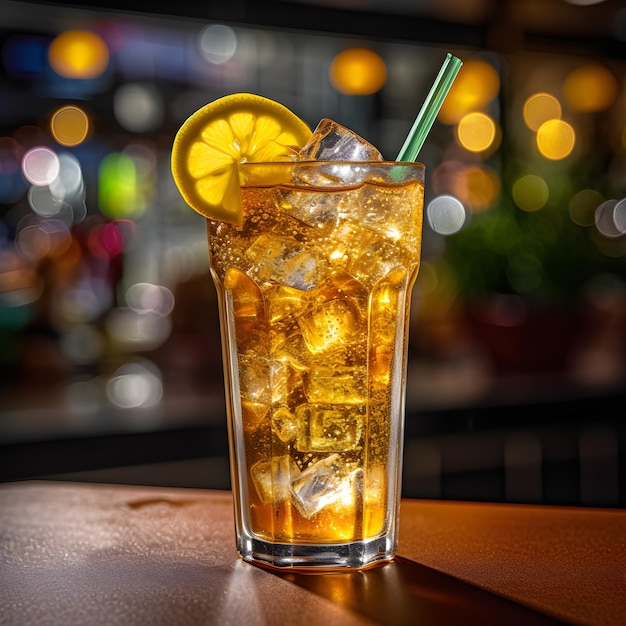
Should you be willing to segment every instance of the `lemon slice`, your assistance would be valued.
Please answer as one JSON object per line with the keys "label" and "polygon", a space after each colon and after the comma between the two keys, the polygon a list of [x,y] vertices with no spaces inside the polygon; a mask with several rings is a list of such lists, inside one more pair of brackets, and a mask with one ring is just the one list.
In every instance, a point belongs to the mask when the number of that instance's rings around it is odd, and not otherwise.
{"label": "lemon slice", "polygon": [[308,141],[312,133],[308,126],[285,106],[261,96],[245,93],[238,93],[223,97],[204,106],[189,117],[180,128],[174,140],[171,161],[173,178],[185,201],[197,212],[208,218],[237,224],[241,224],[242,210],[238,165],[245,162],[278,161],[292,160],[294,152]]}

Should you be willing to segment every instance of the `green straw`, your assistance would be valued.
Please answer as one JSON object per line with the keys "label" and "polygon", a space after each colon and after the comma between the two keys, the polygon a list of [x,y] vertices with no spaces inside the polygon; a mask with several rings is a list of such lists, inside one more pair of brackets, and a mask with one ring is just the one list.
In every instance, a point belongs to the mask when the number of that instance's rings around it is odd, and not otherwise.
{"label": "green straw", "polygon": [[400,162],[411,162],[415,161],[447,95],[462,65],[462,61],[448,52],[432,87],[414,122],[412,127],[396,159]]}

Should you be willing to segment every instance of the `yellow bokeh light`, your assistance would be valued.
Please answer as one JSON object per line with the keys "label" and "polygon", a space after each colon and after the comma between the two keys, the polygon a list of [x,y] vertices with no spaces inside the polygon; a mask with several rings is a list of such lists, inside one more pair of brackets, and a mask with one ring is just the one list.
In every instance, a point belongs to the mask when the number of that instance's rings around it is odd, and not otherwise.
{"label": "yellow bokeh light", "polygon": [[74,146],[78,145],[84,141],[88,135],[90,127],[90,121],[88,115],[79,107],[72,105],[67,105],[59,108],[53,113],[50,124],[52,134],[55,140],[60,144],[66,146]]}
{"label": "yellow bokeh light", "polygon": [[491,102],[498,94],[500,87],[500,78],[495,68],[490,64],[484,61],[471,59],[465,62],[453,84],[440,110],[438,118],[442,123],[452,125],[458,123],[464,115],[472,111],[481,109]]}
{"label": "yellow bokeh light", "polygon": [[466,115],[459,121],[457,129],[457,138],[460,145],[466,149],[473,152],[483,152],[489,149],[492,145],[496,137],[496,124],[491,117],[483,113],[478,112],[474,112]]}
{"label": "yellow bokeh light", "polygon": [[565,98],[572,109],[581,112],[592,112],[605,110],[614,102],[618,91],[618,84],[614,75],[605,67],[597,63],[591,63],[582,66],[571,72],[566,79],[563,86]]}
{"label": "yellow bokeh light", "polygon": [[368,95],[379,91],[386,82],[387,74],[386,66],[382,58],[372,50],[365,48],[350,48],[339,53],[333,60],[329,69],[329,79],[336,90],[342,93],[350,95]]}
{"label": "yellow bokeh light", "polygon": [[556,119],[557,120],[550,120],[541,125],[537,132],[536,140],[539,151],[544,157],[553,160],[560,160],[566,158],[573,150],[575,143],[575,132],[572,126],[565,121]]}
{"label": "yellow bokeh light", "polygon": [[101,75],[107,68],[109,61],[109,53],[107,45],[97,34],[87,31],[70,30],[60,34],[52,41],[48,50],[48,59],[51,66],[57,74],[66,78],[81,79],[95,78]]}
{"label": "yellow bokeh light", "polygon": [[560,119],[562,111],[561,104],[555,96],[542,92],[531,95],[525,102],[523,108],[523,117],[526,124],[532,131],[537,131],[543,123],[552,119]]}
{"label": "yellow bokeh light", "polygon": [[546,203],[549,197],[549,189],[547,184],[544,179],[539,176],[530,174],[522,177],[515,182],[512,189],[512,193],[515,204],[521,209],[528,212],[533,212],[542,208]]}

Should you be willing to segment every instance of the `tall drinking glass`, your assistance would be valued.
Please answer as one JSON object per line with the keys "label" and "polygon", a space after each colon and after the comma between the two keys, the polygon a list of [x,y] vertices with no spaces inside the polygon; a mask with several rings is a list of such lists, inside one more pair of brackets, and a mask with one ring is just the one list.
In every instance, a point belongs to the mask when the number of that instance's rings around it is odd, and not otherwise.
{"label": "tall drinking glass", "polygon": [[245,560],[278,567],[333,569],[363,567],[392,559],[397,547],[403,437],[410,294],[419,268],[424,190],[424,166],[416,162],[293,162],[250,163],[239,166],[244,217],[240,226],[208,220],[210,265],[219,300],[237,542],[238,550]]}

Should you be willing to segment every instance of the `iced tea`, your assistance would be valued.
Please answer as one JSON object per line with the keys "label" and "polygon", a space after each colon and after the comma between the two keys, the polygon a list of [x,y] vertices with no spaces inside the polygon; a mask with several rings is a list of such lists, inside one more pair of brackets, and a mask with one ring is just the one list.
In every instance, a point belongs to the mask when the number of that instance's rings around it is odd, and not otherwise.
{"label": "iced tea", "polygon": [[410,292],[419,267],[425,170],[421,164],[328,162],[250,163],[240,166],[243,224],[208,221],[211,270],[219,293],[226,379],[238,544],[244,558],[285,566],[360,566],[391,558],[396,546],[397,509],[399,501]]}

